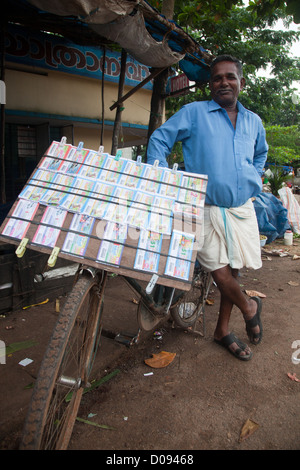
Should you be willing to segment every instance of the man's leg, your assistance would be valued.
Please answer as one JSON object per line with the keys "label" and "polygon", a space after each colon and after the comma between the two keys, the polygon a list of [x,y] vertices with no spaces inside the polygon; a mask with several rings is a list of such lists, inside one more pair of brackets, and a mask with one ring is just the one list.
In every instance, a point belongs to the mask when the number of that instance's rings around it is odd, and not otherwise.
{"label": "man's leg", "polygon": [[[257,305],[255,301],[245,296],[242,291],[237,280],[238,270],[231,269],[230,266],[226,266],[217,270],[212,273],[213,278],[219,288],[221,296],[219,317],[214,335],[215,340],[220,340],[229,334],[229,322],[233,305],[236,305],[241,311],[246,321],[252,318],[256,313],[257,309]],[[251,352],[248,346],[246,350],[241,352],[241,355],[247,355]],[[229,347],[233,350],[238,349],[238,345],[234,343]],[[259,327],[255,327],[255,332],[259,333]]]}

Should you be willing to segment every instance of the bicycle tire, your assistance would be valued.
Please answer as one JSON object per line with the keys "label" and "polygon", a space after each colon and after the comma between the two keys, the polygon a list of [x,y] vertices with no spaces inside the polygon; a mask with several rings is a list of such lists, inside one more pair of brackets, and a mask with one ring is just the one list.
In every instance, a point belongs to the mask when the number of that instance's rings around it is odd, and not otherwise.
{"label": "bicycle tire", "polygon": [[171,314],[172,318],[176,324],[178,326],[185,329],[193,327],[201,314],[204,315],[205,303],[211,286],[212,280],[211,274],[204,271],[202,267],[195,270],[195,271],[191,287],[174,306],[171,306]]}
{"label": "bicycle tire", "polygon": [[86,274],[80,276],[69,295],[57,322],[41,365],[32,396],[24,428],[20,446],[20,450],[48,450],[52,449],[59,450],[67,449],[84,389],[88,384],[88,379],[100,339],[101,331],[100,325],[103,300],[103,294],[106,278],[106,272],[102,272],[102,280],[97,275],[93,277]]}

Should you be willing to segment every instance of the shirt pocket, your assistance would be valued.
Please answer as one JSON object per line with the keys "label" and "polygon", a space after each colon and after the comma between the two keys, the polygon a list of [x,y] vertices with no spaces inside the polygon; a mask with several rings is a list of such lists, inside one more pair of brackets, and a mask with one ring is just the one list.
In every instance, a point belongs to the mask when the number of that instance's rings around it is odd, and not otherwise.
{"label": "shirt pocket", "polygon": [[255,139],[252,138],[248,136],[243,136],[243,138],[241,146],[241,154],[242,160],[244,163],[253,164],[254,155],[255,149]]}

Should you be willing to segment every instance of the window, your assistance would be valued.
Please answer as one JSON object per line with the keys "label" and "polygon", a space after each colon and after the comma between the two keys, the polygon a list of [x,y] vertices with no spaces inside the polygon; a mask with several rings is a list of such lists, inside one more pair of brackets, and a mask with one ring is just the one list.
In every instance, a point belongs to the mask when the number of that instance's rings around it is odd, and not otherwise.
{"label": "window", "polygon": [[18,156],[21,158],[25,158],[36,159],[37,155],[36,142],[36,128],[31,126],[18,126]]}

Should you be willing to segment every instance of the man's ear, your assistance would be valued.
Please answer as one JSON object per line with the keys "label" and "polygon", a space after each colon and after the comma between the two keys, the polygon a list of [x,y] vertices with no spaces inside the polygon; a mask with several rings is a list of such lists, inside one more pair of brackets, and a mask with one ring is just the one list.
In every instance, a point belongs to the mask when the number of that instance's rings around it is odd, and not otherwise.
{"label": "man's ear", "polygon": [[244,87],[246,83],[246,81],[244,77],[242,77],[240,81],[240,89],[242,90]]}

